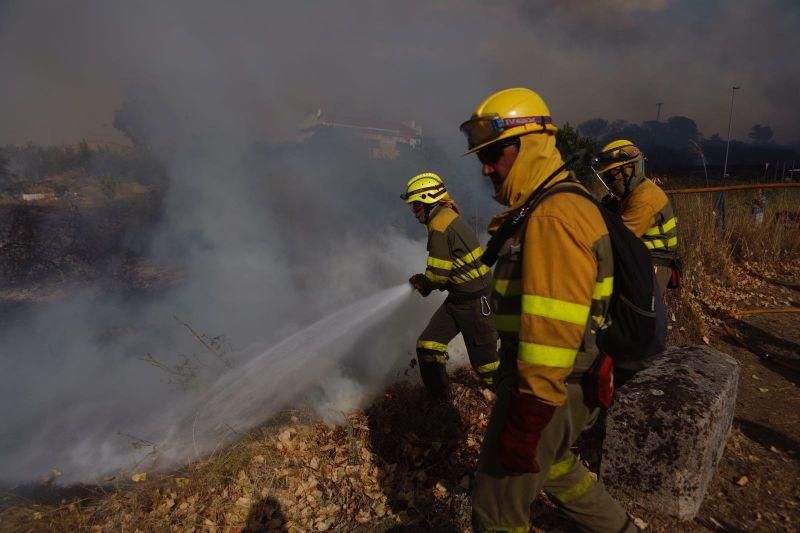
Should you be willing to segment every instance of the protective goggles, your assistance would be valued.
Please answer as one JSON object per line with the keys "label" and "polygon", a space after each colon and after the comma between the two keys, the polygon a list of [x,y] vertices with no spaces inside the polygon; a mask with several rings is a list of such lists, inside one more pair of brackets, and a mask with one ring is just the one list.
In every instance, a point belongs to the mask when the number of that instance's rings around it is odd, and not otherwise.
{"label": "protective goggles", "polygon": [[519,148],[520,144],[519,137],[514,138],[492,143],[476,151],[476,155],[481,163],[487,165],[495,165],[503,155],[506,147],[513,146]]}
{"label": "protective goggles", "polygon": [[504,131],[516,127],[534,123],[544,126],[548,124],[552,124],[552,116],[513,117],[504,119],[498,115],[493,116],[481,117],[471,119],[461,124],[460,129],[466,137],[468,141],[468,146],[470,150],[477,146],[494,141],[500,137]]}
{"label": "protective goggles", "polygon": [[[638,148],[633,145],[625,145],[627,146],[617,147],[612,150],[600,153],[592,159],[591,166],[597,171],[607,168],[611,165],[623,163],[633,162],[640,157],[641,153]],[[630,150],[624,151],[627,147]]]}

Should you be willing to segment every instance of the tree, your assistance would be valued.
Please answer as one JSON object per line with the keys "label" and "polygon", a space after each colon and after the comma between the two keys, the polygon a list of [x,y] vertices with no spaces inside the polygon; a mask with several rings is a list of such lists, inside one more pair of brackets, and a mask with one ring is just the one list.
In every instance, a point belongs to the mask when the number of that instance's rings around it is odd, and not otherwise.
{"label": "tree", "polygon": [[601,118],[596,118],[585,121],[578,125],[578,132],[583,135],[597,139],[598,139],[608,131],[609,124],[608,120]]}
{"label": "tree", "polygon": [[773,136],[773,131],[770,126],[766,125],[754,124],[748,133],[748,137],[756,144],[763,144],[768,143],[772,140]]}
{"label": "tree", "polygon": [[580,180],[586,183],[590,182],[592,173],[591,165],[591,161],[598,150],[598,144],[592,137],[581,135],[578,129],[571,126],[567,122],[559,128],[556,135],[556,144],[558,149],[565,161],[574,155],[576,155],[580,158],[570,166]]}

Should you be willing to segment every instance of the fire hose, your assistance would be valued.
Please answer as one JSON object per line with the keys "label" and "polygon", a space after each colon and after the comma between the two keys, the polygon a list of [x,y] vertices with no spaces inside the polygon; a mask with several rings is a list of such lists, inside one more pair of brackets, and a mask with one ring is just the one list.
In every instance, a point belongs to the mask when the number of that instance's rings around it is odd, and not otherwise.
{"label": "fire hose", "polygon": [[737,311],[732,312],[731,314],[734,318],[738,318],[755,315],[762,314],[792,313],[800,313],[800,308],[794,307],[790,308],[772,308],[756,309],[752,309]]}
{"label": "fire hose", "polygon": [[692,193],[719,192],[723,191],[738,190],[767,189],[765,188],[796,188],[800,187],[800,183],[768,183],[766,184],[738,185],[721,186],[697,188],[669,189],[664,189],[664,192],[669,195]]}

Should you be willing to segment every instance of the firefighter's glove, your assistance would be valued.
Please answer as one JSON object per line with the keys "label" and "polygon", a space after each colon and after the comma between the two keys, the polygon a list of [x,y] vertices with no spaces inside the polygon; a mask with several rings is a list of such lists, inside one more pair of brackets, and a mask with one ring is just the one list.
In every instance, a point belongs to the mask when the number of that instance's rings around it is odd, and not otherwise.
{"label": "firefighter's glove", "polygon": [[429,295],[431,291],[426,288],[425,282],[425,276],[422,274],[415,274],[409,278],[409,282],[415,290],[417,290],[421,295],[425,297]]}
{"label": "firefighter's glove", "polygon": [[512,394],[507,421],[499,436],[500,457],[503,467],[508,471],[514,473],[539,473],[540,468],[536,460],[536,453],[541,434],[551,419],[555,410],[554,406],[544,404],[531,395],[521,394],[516,391]]}

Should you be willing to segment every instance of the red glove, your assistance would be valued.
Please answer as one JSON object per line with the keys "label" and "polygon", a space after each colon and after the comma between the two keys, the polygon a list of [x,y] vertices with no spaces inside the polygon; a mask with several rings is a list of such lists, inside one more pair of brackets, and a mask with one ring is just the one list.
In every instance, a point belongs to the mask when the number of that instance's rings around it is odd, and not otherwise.
{"label": "red glove", "polygon": [[536,458],[537,447],[542,432],[553,416],[555,407],[541,402],[532,395],[521,394],[516,391],[512,394],[507,421],[499,436],[500,457],[503,467],[510,472],[519,473],[536,473],[540,471]]}

